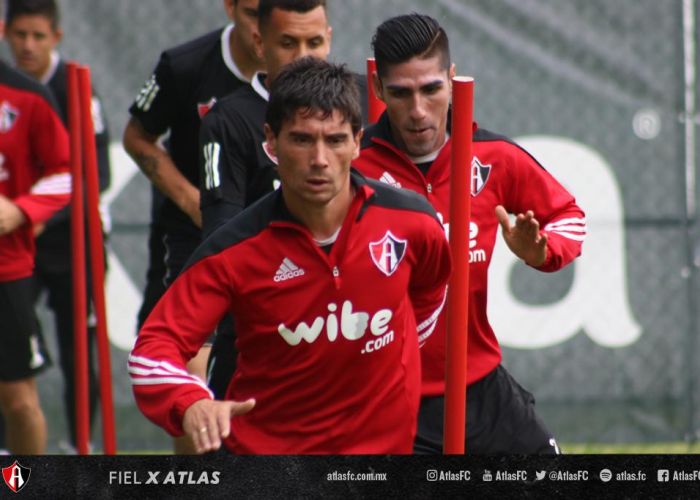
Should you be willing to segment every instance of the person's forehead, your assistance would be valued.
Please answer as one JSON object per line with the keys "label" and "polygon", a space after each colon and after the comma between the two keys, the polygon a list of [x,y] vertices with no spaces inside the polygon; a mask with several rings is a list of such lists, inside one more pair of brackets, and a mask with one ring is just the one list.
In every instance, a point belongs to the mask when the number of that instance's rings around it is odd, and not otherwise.
{"label": "person's forehead", "polygon": [[10,29],[20,26],[23,28],[30,28],[33,30],[50,32],[53,31],[50,18],[42,14],[20,14],[14,18],[7,28]]}
{"label": "person's forehead", "polygon": [[442,67],[442,62],[440,57],[437,55],[427,58],[421,58],[415,57],[405,62],[401,63],[388,65],[386,73],[382,78],[383,82],[387,85],[410,86],[420,86],[439,81],[447,81],[448,77],[447,70]]}
{"label": "person's forehead", "polygon": [[331,113],[326,116],[324,112],[320,110],[311,110],[307,108],[301,108],[296,110],[289,120],[284,123],[282,128],[286,129],[290,132],[311,133],[333,133],[344,132],[351,130],[351,126],[338,109],[334,109]]}
{"label": "person's forehead", "polygon": [[259,5],[259,0],[237,0],[237,2],[235,2],[236,6],[242,9],[253,9],[257,10]]}
{"label": "person's forehead", "polygon": [[273,9],[270,16],[270,25],[277,36],[283,35],[304,37],[313,36],[324,35],[328,26],[328,22],[324,6],[319,6],[307,12],[298,12],[276,8]]}

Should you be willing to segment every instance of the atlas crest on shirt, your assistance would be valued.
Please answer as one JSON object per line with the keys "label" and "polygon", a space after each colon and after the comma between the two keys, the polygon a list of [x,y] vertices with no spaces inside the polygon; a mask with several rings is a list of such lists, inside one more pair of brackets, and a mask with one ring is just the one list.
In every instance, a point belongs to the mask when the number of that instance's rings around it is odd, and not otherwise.
{"label": "atlas crest on shirt", "polygon": [[5,133],[12,129],[16,121],[19,116],[19,111],[6,101],[3,101],[0,107],[0,132]]}
{"label": "atlas crest on shirt", "polygon": [[475,155],[472,160],[471,191],[471,195],[476,196],[479,194],[486,184],[491,173],[492,165],[490,164],[483,165]]}
{"label": "atlas crest on shirt", "polygon": [[369,243],[369,250],[373,261],[379,270],[387,276],[391,276],[395,272],[406,253],[407,247],[407,241],[398,238],[389,231],[387,231],[383,238],[377,241]]}

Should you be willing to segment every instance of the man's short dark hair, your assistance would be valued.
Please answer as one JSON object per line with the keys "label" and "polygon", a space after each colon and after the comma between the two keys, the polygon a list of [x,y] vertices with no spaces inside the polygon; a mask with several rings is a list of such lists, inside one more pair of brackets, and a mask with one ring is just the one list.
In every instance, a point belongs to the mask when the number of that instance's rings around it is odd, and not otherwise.
{"label": "man's short dark hair", "polygon": [[258,8],[258,25],[260,32],[268,24],[273,10],[277,9],[299,13],[306,13],[320,6],[326,8],[326,0],[260,0]]}
{"label": "man's short dark hair", "polygon": [[284,123],[292,119],[298,110],[311,115],[319,113],[327,119],[336,109],[346,122],[350,123],[353,134],[357,134],[362,127],[359,91],[353,74],[343,65],[333,64],[317,58],[307,56],[288,64],[272,83],[270,90],[270,98],[266,114],[266,122],[277,136]]}
{"label": "man's short dark hair", "polygon": [[40,15],[49,19],[52,29],[56,30],[58,28],[60,21],[59,9],[56,0],[7,0],[6,5],[6,11],[5,22],[8,27],[17,16],[28,15]]}
{"label": "man's short dark hair", "polygon": [[437,20],[429,16],[416,13],[397,16],[384,21],[377,29],[372,40],[372,46],[376,63],[377,72],[380,77],[386,76],[389,66],[406,62],[415,57],[422,59],[430,58],[436,55],[440,56],[442,69],[449,70],[450,64],[450,58],[449,41],[446,33]]}

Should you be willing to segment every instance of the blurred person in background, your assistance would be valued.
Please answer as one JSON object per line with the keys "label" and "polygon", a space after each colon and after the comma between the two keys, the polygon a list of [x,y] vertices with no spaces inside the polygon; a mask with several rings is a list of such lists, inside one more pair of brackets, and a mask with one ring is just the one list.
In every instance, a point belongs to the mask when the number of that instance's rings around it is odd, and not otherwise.
{"label": "blurred person in background", "polygon": [[[157,214],[155,228],[163,231],[164,262],[166,274],[162,278],[166,288],[173,282],[194,250],[201,241],[200,183],[197,163],[199,130],[201,121],[217,100],[242,86],[249,86],[252,75],[262,67],[262,60],[255,51],[253,38],[257,30],[258,0],[224,0],[223,5],[231,24],[163,52],[153,73],[147,80],[130,108],[131,117],[124,132],[123,143],[127,152],[164,198]],[[162,293],[158,285],[150,281],[145,294],[145,301],[139,316],[139,322],[144,321]],[[209,349],[205,346],[200,354],[189,362],[187,369],[204,380]],[[186,438],[175,443],[176,452],[193,453],[192,445]],[[159,252],[157,237],[150,237],[152,257]],[[170,134],[162,147],[159,141],[165,134]],[[149,280],[160,278],[154,273],[149,271]]]}
{"label": "blurred person in background", "polygon": [[[43,292],[47,292],[48,306],[53,312],[59,350],[59,360],[64,383],[64,403],[69,434],[69,441],[59,441],[59,448],[64,452],[75,453],[75,437],[76,431],[72,275],[70,224],[70,211],[67,207],[57,213],[42,227],[35,228],[36,240],[36,266],[34,271],[35,293],[37,302]],[[56,0],[8,0],[6,16],[6,35],[16,66],[21,70],[50,88],[58,103],[64,122],[67,127],[67,65],[56,50],[63,34],[60,25],[60,13]],[[101,193],[109,187],[111,175],[109,156],[109,136],[101,102],[93,88],[92,109],[98,164],[99,189]],[[88,372],[90,401],[89,406],[90,422],[94,422],[99,389],[95,369],[94,352],[96,316],[89,313],[88,322],[89,359]],[[109,223],[107,210],[101,210],[103,219],[103,230],[108,231]]]}
{"label": "blurred person in background", "polygon": [[[69,202],[71,190],[68,136],[54,99],[48,88],[31,78],[11,68],[0,60],[0,317],[3,323],[0,332],[0,410],[5,420],[5,443],[11,454],[41,454],[45,452],[47,431],[45,418],[40,403],[35,377],[51,363],[43,345],[35,312],[32,276],[35,250],[34,231]],[[0,37],[4,31],[4,21],[0,21]]]}
{"label": "blurred person in background", "polygon": [[[504,239],[511,251],[529,266],[543,272],[558,271],[579,255],[586,231],[585,216],[572,195],[553,178],[531,155],[507,138],[474,125],[473,162],[471,166],[471,190],[470,257],[470,278],[466,437],[465,450],[474,454],[504,453],[559,454],[555,439],[536,413],[534,397],[517,383],[501,364],[501,348],[487,318],[487,272],[500,226]],[[451,62],[448,37],[437,21],[425,15],[413,14],[390,18],[377,28],[372,42],[377,69],[374,79],[375,92],[387,106],[377,123],[365,130],[360,157],[352,164],[368,177],[424,194],[449,229],[450,162],[452,139],[449,135],[452,113],[458,113],[450,105],[454,66]],[[423,454],[442,453],[444,411],[446,314],[442,314],[433,339],[421,350],[423,395],[420,410],[415,452]],[[516,214],[513,224],[508,213]]]}

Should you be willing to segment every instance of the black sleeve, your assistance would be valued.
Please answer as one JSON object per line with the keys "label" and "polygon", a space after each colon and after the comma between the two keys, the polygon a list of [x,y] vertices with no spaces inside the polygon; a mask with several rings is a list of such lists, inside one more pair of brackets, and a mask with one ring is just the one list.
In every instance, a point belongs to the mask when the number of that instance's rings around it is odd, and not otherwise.
{"label": "black sleeve", "polygon": [[203,224],[203,237],[207,236],[220,225],[242,211],[246,203],[247,175],[246,167],[252,160],[248,151],[254,139],[241,116],[229,109],[224,111],[218,104],[206,114],[202,122],[200,133],[198,160],[201,198],[200,202]]}
{"label": "black sleeve", "polygon": [[161,135],[169,129],[174,120],[174,113],[179,104],[176,89],[176,78],[168,54],[164,51],[152,75],[147,79],[129,110],[132,116],[136,118],[147,132],[153,135]]}

